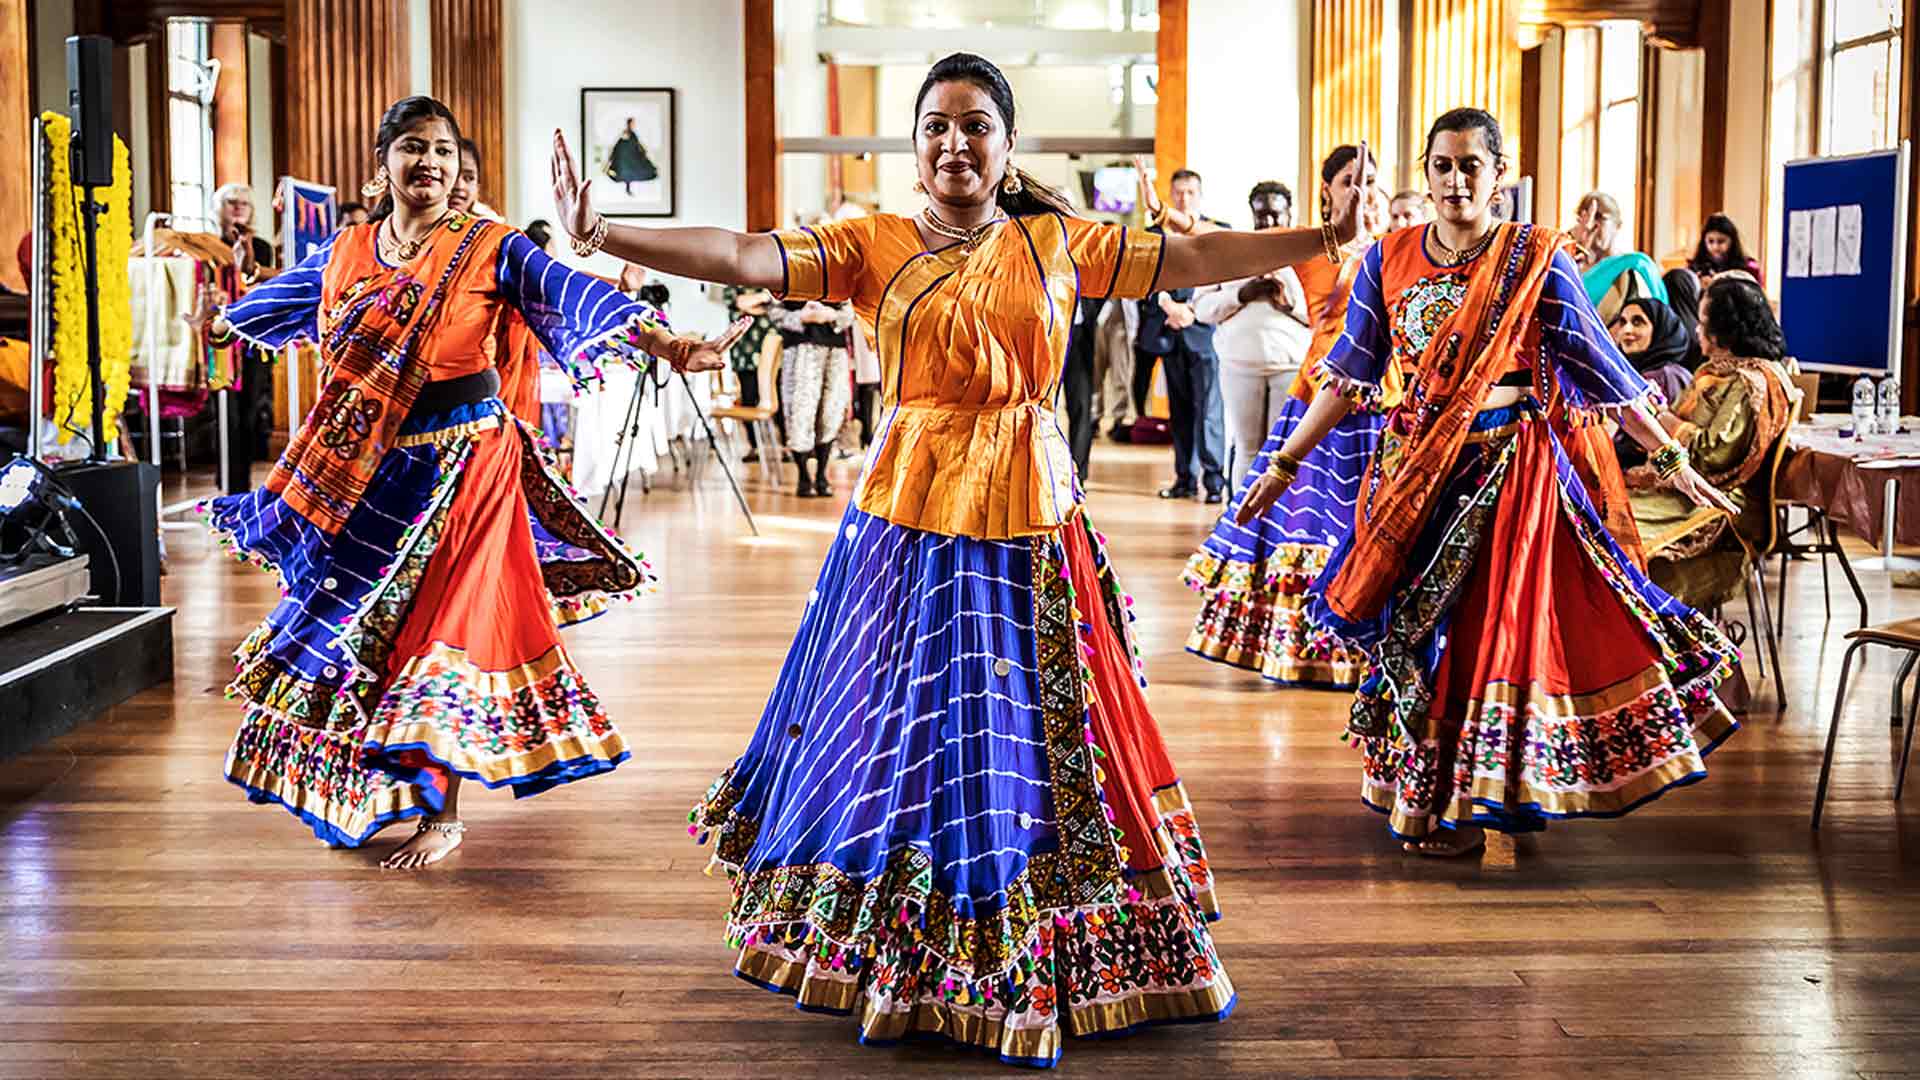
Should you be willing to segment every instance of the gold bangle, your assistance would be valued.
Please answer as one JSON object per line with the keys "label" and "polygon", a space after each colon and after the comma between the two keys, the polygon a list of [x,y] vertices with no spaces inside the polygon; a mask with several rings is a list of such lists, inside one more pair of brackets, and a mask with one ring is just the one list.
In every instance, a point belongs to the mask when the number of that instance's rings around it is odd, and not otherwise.
{"label": "gold bangle", "polygon": [[583,257],[591,256],[600,250],[604,244],[608,230],[608,222],[604,215],[597,216],[596,224],[586,239],[574,238],[570,241],[572,249],[576,255]]}
{"label": "gold bangle", "polygon": [[1648,455],[1648,463],[1653,469],[1657,477],[1662,480],[1670,480],[1690,464],[1690,455],[1685,446],[1676,440],[1670,440]]}
{"label": "gold bangle", "polygon": [[1280,451],[1276,451],[1269,456],[1265,471],[1266,475],[1275,479],[1290,482],[1296,477],[1300,467],[1300,461]]}

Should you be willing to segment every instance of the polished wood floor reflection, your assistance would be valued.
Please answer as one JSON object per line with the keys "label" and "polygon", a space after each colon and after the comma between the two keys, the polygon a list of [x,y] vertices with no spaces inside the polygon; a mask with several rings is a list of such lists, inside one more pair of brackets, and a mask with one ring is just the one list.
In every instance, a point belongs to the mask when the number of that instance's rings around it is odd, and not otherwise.
{"label": "polished wood floor reflection", "polygon": [[[853,473],[844,467],[838,500],[801,500],[748,483],[762,536],[750,538],[716,471],[629,500],[625,533],[665,575],[662,592],[571,633],[569,645],[637,750],[616,774],[521,802],[477,789],[463,805],[474,828],[461,852],[433,872],[397,877],[374,866],[399,835],[358,852],[328,852],[284,811],[249,805],[218,769],[239,710],[219,696],[233,646],[276,598],[270,577],[221,558],[201,532],[171,532],[167,602],[178,607],[176,680],[28,756],[0,763],[0,1077],[359,1077],[1008,1075],[989,1059],[921,1048],[861,1049],[847,1020],[815,1016],[732,978],[720,931],[727,891],[685,834],[684,811],[748,740],[816,573]],[[1785,716],[1759,712],[1711,762],[1712,776],[1622,821],[1573,823],[1521,842],[1512,872],[1406,857],[1358,801],[1355,754],[1338,740],[1344,697],[1279,689],[1182,652],[1196,604],[1176,575],[1210,520],[1206,507],[1158,501],[1166,451],[1100,446],[1090,504],[1139,603],[1153,707],[1196,801],[1228,914],[1215,931],[1241,1001],[1228,1024],[1069,1045],[1061,1068],[1074,1075],[1189,1077],[1920,1077],[1920,793],[1893,804],[1888,658],[1873,658],[1851,697],[1824,828],[1816,839],[1807,820],[1852,601],[1836,576],[1835,622],[1823,620],[1818,563],[1796,564],[1788,587]],[[1876,619],[1920,614],[1920,595],[1866,575]]]}

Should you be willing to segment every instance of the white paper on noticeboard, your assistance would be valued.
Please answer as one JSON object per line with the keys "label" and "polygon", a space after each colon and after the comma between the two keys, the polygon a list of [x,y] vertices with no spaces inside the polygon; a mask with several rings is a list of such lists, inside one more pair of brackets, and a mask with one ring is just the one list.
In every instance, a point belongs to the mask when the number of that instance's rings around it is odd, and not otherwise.
{"label": "white paper on noticeboard", "polygon": [[1863,212],[1861,204],[1850,204],[1837,207],[1836,244],[1836,273],[1840,275],[1857,276],[1861,274],[1861,248],[1863,228]]}
{"label": "white paper on noticeboard", "polygon": [[1809,274],[1813,277],[1833,276],[1835,272],[1837,207],[1829,206],[1811,211],[1811,236]]}
{"label": "white paper on noticeboard", "polygon": [[1803,278],[1808,276],[1810,260],[1811,211],[1797,210],[1789,213],[1785,276],[1792,278]]}

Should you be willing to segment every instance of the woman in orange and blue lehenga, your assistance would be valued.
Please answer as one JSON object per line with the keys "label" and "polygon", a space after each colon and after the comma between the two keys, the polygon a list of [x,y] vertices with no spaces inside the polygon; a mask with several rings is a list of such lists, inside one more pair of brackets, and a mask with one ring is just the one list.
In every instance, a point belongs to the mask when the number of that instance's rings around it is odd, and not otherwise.
{"label": "woman in orange and blue lehenga", "polygon": [[559,137],[554,163],[561,219],[574,234],[602,237],[616,256],[673,273],[767,289],[789,299],[849,302],[876,332],[887,412],[751,744],[690,815],[691,832],[709,835],[734,888],[728,928],[740,977],[798,998],[801,1008],[857,1014],[863,1042],[939,1035],[1029,1066],[1054,1064],[1066,1035],[1116,1034],[1149,1024],[1221,1020],[1235,1001],[1209,932],[1214,888],[1192,812],[1142,693],[1126,607],[1103,541],[1082,515],[1073,458],[1052,409],[1077,299],[1126,297],[1266,272],[1310,257],[1353,235],[1356,206],[1343,207],[1335,228],[1174,237],[1086,221],[1013,167],[1014,105],[1003,75],[987,61],[962,53],[935,64],[916,100],[914,151],[928,206],[917,218],[882,214],[769,236],[716,230],[607,227],[593,213]]}
{"label": "woman in orange and blue lehenga", "polygon": [[238,336],[276,350],[299,337],[318,343],[325,382],[319,400],[260,491],[213,500],[204,509],[215,532],[240,555],[278,573],[284,599],[236,651],[237,674],[228,689],[248,710],[224,770],[256,802],[282,804],[333,846],[356,846],[393,821],[417,816],[421,827],[384,864],[409,869],[436,863],[461,841],[457,796],[461,777],[526,796],[614,769],[629,750],[559,643],[556,626],[580,622],[650,582],[650,569],[584,511],[500,398],[501,327],[517,314],[553,355],[587,368],[600,356],[658,355],[691,370],[719,365],[724,344],[671,336],[650,312],[599,281],[552,262],[518,231],[448,209],[446,195],[458,161],[457,126],[443,105],[419,96],[395,103],[381,120],[376,151],[392,210],[369,224],[344,228],[310,258],[229,306],[212,326],[216,342]]}
{"label": "woman in orange and blue lehenga", "polygon": [[[1276,683],[1336,689],[1352,689],[1365,667],[1365,654],[1307,616],[1309,589],[1352,524],[1361,475],[1377,440],[1385,403],[1351,411],[1300,464],[1304,479],[1260,515],[1243,523],[1235,516],[1253,484],[1299,423],[1321,382],[1322,361],[1339,336],[1358,263],[1368,244],[1364,233],[1341,250],[1342,264],[1318,257],[1295,267],[1306,297],[1313,343],[1270,434],[1214,527],[1188,561],[1181,580],[1205,598],[1186,643],[1190,653],[1258,673]],[[1358,178],[1359,146],[1341,145],[1323,160],[1322,217],[1360,182],[1371,191],[1374,177]],[[1367,220],[1369,233],[1386,224]],[[1385,396],[1397,395],[1397,378]]]}
{"label": "woman in orange and blue lehenga", "polygon": [[1369,652],[1370,670],[1356,693],[1349,726],[1365,752],[1363,796],[1413,852],[1446,856],[1476,850],[1487,827],[1509,832],[1541,829],[1549,819],[1618,816],[1705,773],[1703,757],[1736,728],[1712,691],[1730,669],[1734,650],[1709,621],[1652,586],[1639,564],[1624,483],[1596,419],[1615,415],[1677,489],[1704,506],[1727,507],[1657,423],[1647,404],[1658,396],[1614,348],[1557,233],[1493,220],[1487,210],[1503,167],[1498,124],[1486,112],[1464,108],[1441,116],[1429,133],[1426,168],[1442,217],[1432,224],[1389,234],[1369,250],[1354,281],[1344,331],[1324,362],[1329,381],[1243,503],[1242,516],[1257,515],[1291,484],[1303,458],[1357,400],[1376,400],[1394,367],[1404,379],[1405,395],[1389,412],[1360,489],[1355,524],[1315,586],[1308,614]]}

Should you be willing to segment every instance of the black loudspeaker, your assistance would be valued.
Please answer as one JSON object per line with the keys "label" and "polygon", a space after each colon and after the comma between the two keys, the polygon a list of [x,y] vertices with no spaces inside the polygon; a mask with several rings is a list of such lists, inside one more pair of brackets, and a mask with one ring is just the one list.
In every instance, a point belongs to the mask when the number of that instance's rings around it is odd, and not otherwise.
{"label": "black loudspeaker", "polygon": [[72,182],[77,186],[108,187],[113,181],[112,41],[105,36],[78,36],[66,38],[66,67],[69,98],[68,114],[72,124],[71,162]]}
{"label": "black loudspeaker", "polygon": [[127,607],[154,607],[159,605],[158,495],[159,469],[149,463],[111,462],[62,466],[56,471],[61,482],[78,499],[86,514],[69,514],[69,526],[80,547],[88,555],[92,591],[104,605]]}

